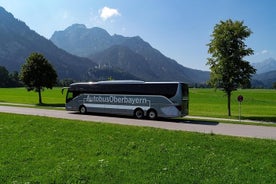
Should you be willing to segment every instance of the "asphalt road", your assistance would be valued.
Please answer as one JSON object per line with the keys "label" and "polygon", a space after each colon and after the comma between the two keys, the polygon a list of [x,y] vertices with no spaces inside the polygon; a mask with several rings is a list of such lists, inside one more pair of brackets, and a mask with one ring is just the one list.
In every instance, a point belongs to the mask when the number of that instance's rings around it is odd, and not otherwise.
{"label": "asphalt road", "polygon": [[161,120],[141,120],[123,117],[100,116],[98,115],[82,115],[78,113],[74,112],[70,112],[63,110],[51,110],[32,108],[24,107],[4,106],[0,106],[0,112],[30,115],[50,117],[66,119],[81,120],[83,121],[98,122],[127,125],[136,126],[152,127],[170,130],[187,131],[204,133],[225,135],[242,137],[246,137],[268,139],[272,139],[276,140],[276,127],[260,126],[249,125],[233,124],[220,123],[218,119],[216,119],[213,121],[206,121],[202,120],[198,121],[188,120],[175,120],[171,119]]}

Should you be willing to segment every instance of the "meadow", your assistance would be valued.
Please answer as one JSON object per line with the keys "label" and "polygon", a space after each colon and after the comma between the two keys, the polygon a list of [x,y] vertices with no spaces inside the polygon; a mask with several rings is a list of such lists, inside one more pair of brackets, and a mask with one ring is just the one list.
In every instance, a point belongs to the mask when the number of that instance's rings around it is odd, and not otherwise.
{"label": "meadow", "polygon": [[[267,121],[276,122],[276,90],[268,89],[240,89],[233,92],[231,99],[231,106],[232,116],[231,118],[235,119],[239,118],[239,107],[241,104],[241,119],[245,119]],[[190,115],[200,116],[217,117],[228,118],[227,113],[227,97],[225,93],[219,90],[211,89],[190,89]],[[239,103],[237,98],[241,94],[244,98],[243,102]]]}
{"label": "meadow", "polygon": [[[1,102],[8,103],[15,103],[33,105],[38,105],[38,93],[31,91],[27,92],[26,88],[0,88],[0,104]],[[50,89],[45,89],[42,93],[42,100],[44,104],[44,105],[53,106],[60,106],[64,107],[65,99],[65,95],[67,94],[62,94],[61,92],[61,88],[53,88],[52,90]]]}
{"label": "meadow", "polygon": [[[10,114],[0,113],[0,174],[0,183],[128,183],[276,183],[276,140],[253,139],[206,134],[165,130],[150,128],[115,125],[92,122],[87,122],[41,117]],[[238,107],[237,96],[241,94],[245,97],[242,106],[242,112],[243,118],[275,121],[276,90],[239,90],[233,93],[232,102],[232,118],[238,118]],[[226,98],[223,92],[212,89],[190,89],[190,115],[216,117],[227,117]],[[0,103],[17,103],[38,106],[38,95],[34,92],[27,92],[25,88],[0,88]],[[64,107],[65,95],[61,93],[61,88],[55,88],[51,90],[45,90],[42,94],[44,104],[42,108]]]}
{"label": "meadow", "polygon": [[1,145],[0,154],[0,183],[109,183],[213,183],[276,183],[276,140],[253,139],[222,136],[216,135],[164,130],[160,129],[126,126],[58,119],[42,117],[20,115],[0,113],[1,118],[0,125],[0,141]]}
{"label": "meadow", "polygon": [[[239,103],[237,100],[238,95],[243,95],[244,100],[241,104],[241,118],[244,119],[256,120],[269,121],[276,122],[276,90],[264,89],[244,89],[240,90],[234,91],[231,99],[232,119],[239,119]],[[227,98],[225,94],[220,90],[208,89],[204,89],[190,88],[189,115],[194,116],[219,117],[224,118],[228,118],[227,113]],[[24,104],[37,105],[38,103],[38,94],[33,91],[29,92],[24,88],[0,88],[0,103],[3,102],[20,103]],[[44,102],[43,106],[56,107],[64,107],[65,99],[65,94],[61,94],[61,88],[53,88],[53,90],[45,90],[42,94],[43,102]]]}

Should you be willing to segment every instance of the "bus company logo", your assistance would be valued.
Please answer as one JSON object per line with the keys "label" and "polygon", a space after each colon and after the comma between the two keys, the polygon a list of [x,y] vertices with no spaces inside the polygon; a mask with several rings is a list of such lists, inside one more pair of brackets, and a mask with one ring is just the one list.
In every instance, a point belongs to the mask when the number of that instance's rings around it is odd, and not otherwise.
{"label": "bus company logo", "polygon": [[130,105],[139,104],[149,104],[149,100],[148,100],[145,98],[132,97],[120,96],[98,96],[88,95],[87,98],[83,99],[86,101],[84,102],[93,103],[106,103],[123,104],[132,104]]}

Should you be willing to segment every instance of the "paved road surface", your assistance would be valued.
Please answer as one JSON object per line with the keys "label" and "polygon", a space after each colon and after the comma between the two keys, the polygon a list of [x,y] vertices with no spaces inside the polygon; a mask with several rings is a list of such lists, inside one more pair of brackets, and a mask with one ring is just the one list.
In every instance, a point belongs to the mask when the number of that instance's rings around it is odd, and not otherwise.
{"label": "paved road surface", "polygon": [[220,123],[217,121],[209,122],[199,121],[177,120],[168,119],[165,121],[139,120],[135,119],[118,117],[103,116],[87,115],[82,115],[74,112],[70,112],[61,110],[49,110],[32,108],[22,107],[0,106],[0,112],[12,113],[19,114],[33,115],[51,117],[67,119],[71,119],[87,121],[103,122],[107,123],[128,125],[139,126],[152,127],[165,129],[172,130],[189,131],[193,132],[210,133],[225,135],[233,136],[272,139],[276,140],[276,127],[257,126],[251,125],[230,124]]}

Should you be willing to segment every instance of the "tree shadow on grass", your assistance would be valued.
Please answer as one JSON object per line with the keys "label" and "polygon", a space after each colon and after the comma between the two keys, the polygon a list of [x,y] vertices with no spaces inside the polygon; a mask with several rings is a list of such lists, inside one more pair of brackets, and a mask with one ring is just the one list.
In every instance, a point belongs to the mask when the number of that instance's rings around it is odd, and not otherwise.
{"label": "tree shadow on grass", "polygon": [[175,123],[190,124],[206,125],[210,125],[215,126],[219,124],[220,123],[216,121],[202,120],[197,120],[181,119],[158,119],[161,121],[165,121]]}
{"label": "tree shadow on grass", "polygon": [[61,108],[66,106],[65,105],[64,103],[49,103],[51,104],[45,103],[41,103],[43,104],[36,104],[36,106],[45,107],[57,107],[55,108],[59,107]]}
{"label": "tree shadow on grass", "polygon": [[259,117],[255,116],[243,117],[243,119],[253,120],[257,121],[270,122],[275,123],[276,125],[276,114],[275,117],[267,116],[269,117]]}

